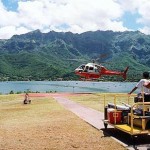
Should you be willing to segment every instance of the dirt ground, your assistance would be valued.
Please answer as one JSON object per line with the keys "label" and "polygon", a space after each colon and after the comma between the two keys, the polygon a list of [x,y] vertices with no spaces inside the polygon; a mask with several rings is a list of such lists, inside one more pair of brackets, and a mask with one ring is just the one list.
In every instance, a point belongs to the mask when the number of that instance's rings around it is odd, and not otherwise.
{"label": "dirt ground", "polygon": [[72,150],[76,149],[81,150],[108,150],[112,149],[125,150],[123,146],[110,137],[105,137],[102,130],[98,130],[93,127],[82,120],[70,111],[66,110],[53,99],[52,96],[48,95],[44,97],[32,95],[31,99],[33,103],[25,105],[22,104],[23,97],[22,95],[18,95],[12,94],[14,95],[0,95],[0,150]]}

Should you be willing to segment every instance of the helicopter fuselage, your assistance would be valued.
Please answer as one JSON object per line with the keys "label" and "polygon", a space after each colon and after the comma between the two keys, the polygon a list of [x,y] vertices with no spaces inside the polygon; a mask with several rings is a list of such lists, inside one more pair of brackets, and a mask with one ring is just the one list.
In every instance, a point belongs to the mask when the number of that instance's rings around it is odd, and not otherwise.
{"label": "helicopter fuselage", "polygon": [[75,69],[75,74],[81,76],[79,77],[84,77],[86,79],[95,79],[99,78],[103,75],[118,75],[124,78],[125,80],[126,78],[126,74],[128,70],[128,67],[126,68],[124,72],[114,71],[106,69],[104,66],[96,64],[97,63],[89,63],[85,65],[85,64],[80,65],[79,67]]}
{"label": "helicopter fuselage", "polygon": [[91,78],[96,79],[100,77],[100,73],[98,68],[96,64],[92,63],[88,63],[88,64],[85,65],[85,64],[80,65],[79,67],[75,69],[75,74],[76,74],[87,79]]}

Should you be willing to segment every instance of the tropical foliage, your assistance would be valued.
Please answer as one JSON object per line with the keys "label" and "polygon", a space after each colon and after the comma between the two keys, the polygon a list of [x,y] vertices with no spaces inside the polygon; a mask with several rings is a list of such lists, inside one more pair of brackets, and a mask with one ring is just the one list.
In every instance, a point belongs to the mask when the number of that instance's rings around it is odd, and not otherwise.
{"label": "tropical foliage", "polygon": [[[150,35],[145,35],[138,31],[134,32],[123,32],[103,31],[87,32],[80,34],[74,34],[70,32],[65,33],[61,32],[56,32],[52,31],[48,33],[42,33],[38,30],[31,32],[26,34],[13,36],[11,39],[5,40],[0,40],[0,80],[55,80],[59,78],[62,78],[66,80],[77,79],[79,78],[72,73],[76,67],[83,63],[87,63],[93,59],[100,63],[107,62],[102,64],[110,69],[120,70],[124,70],[126,66],[130,67],[128,74],[128,80],[138,80],[142,72],[150,70]],[[109,80],[114,80],[117,78],[109,77]],[[100,57],[104,54],[108,57]],[[108,80],[108,77],[104,78]]]}

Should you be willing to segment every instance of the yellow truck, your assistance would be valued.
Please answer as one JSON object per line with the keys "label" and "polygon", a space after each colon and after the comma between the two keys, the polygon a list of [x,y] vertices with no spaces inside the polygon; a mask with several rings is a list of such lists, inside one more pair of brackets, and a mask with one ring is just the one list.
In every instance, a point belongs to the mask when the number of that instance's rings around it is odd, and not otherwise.
{"label": "yellow truck", "polygon": [[[104,118],[103,120],[105,129],[107,129],[107,126],[110,125],[117,129],[127,133],[131,135],[150,134],[150,102],[144,102],[144,97],[142,101],[143,102],[139,102],[133,103],[131,106],[129,103],[131,98],[130,96],[130,99],[127,95],[127,103],[121,102],[120,101],[118,105],[117,100],[120,99],[121,99],[121,95],[115,95],[113,101],[109,102],[109,100],[105,94],[104,96]],[[133,99],[131,100],[132,102],[133,100]]]}

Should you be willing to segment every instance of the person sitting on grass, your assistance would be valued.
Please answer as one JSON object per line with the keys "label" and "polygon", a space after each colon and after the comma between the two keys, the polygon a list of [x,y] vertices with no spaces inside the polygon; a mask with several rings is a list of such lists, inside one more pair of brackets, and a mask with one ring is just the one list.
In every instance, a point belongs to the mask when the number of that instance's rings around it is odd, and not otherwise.
{"label": "person sitting on grass", "polygon": [[27,92],[25,95],[24,104],[28,104],[29,103],[30,105],[31,101],[29,98],[29,94]]}

